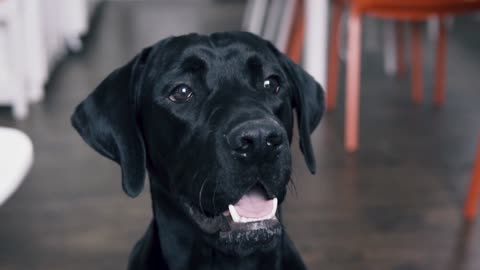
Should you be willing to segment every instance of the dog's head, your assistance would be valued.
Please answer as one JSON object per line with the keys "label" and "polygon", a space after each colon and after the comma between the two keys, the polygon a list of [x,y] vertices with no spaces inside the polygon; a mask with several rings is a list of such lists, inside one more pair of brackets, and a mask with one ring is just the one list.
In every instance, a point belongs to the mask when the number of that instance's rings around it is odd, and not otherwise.
{"label": "dog's head", "polygon": [[147,170],[152,184],[167,192],[190,219],[217,248],[227,253],[244,254],[275,246],[282,231],[276,216],[276,209],[284,199],[291,172],[290,146],[293,127],[293,108],[296,109],[301,149],[310,172],[315,173],[315,162],[309,135],[318,124],[324,111],[324,92],[314,79],[265,40],[249,33],[233,32],[229,33],[217,33],[207,36],[194,34],[166,39],[144,50],[126,65],[114,71],[77,108],[72,118],[73,125],[88,144],[101,154],[121,164],[123,190],[133,198],[142,191]]}

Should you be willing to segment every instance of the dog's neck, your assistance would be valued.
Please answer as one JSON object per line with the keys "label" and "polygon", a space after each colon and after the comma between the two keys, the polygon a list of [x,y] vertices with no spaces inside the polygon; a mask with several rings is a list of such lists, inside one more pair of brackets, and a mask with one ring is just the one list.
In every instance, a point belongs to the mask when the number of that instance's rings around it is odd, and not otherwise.
{"label": "dog's neck", "polygon": [[[152,206],[154,218],[148,232],[144,239],[149,238],[153,241],[147,241],[147,246],[142,246],[145,250],[141,252],[144,256],[151,256],[149,266],[144,269],[150,269],[150,265],[154,265],[156,269],[167,269],[171,270],[190,269],[242,269],[246,270],[251,269],[280,269],[280,248],[267,253],[249,255],[248,258],[227,255],[209,245],[204,237],[204,233],[200,229],[187,215],[181,215],[184,211],[164,188],[155,184],[160,182],[156,181],[151,181]],[[271,264],[276,261],[277,266]],[[268,266],[262,264],[268,262]]]}

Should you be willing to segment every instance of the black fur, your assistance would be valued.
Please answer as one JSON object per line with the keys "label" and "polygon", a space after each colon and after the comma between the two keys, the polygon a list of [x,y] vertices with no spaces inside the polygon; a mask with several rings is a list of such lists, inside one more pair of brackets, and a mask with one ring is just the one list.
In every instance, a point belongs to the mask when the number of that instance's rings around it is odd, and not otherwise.
{"label": "black fur", "polygon": [[[165,39],[144,50],[124,66],[111,73],[76,109],[72,117],[72,124],[86,142],[98,152],[121,165],[123,190],[133,198],[142,191],[147,171],[149,177],[153,206],[153,219],[143,238],[137,243],[130,257],[129,269],[306,269],[299,255],[278,221],[260,221],[253,225],[228,223],[222,213],[254,186],[261,186],[269,199],[277,197],[279,205],[284,199],[291,172],[290,146],[293,130],[293,107],[297,113],[300,143],[308,167],[313,174],[316,167],[309,135],[321,120],[324,109],[323,91],[313,78],[266,41],[252,34],[240,32],[230,32],[207,35],[193,34]],[[173,92],[184,87],[192,90],[188,100],[178,100]],[[269,87],[263,84],[267,78],[274,78]],[[267,139],[269,148],[264,144]]]}

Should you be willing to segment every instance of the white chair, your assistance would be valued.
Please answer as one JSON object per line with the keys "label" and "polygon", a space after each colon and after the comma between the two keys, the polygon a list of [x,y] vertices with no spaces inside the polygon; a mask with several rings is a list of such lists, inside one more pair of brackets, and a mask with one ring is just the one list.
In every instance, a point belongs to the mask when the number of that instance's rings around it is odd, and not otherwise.
{"label": "white chair", "polygon": [[44,95],[44,85],[47,79],[48,74],[46,50],[43,35],[44,37],[44,27],[42,18],[41,5],[43,0],[22,0],[19,1],[21,13],[23,41],[22,45],[24,48],[25,58],[28,59],[28,65],[25,65],[24,70],[24,75],[25,85],[29,101],[34,102],[38,102],[42,100]]}
{"label": "white chair", "polygon": [[30,169],[33,162],[33,146],[31,141],[27,135],[18,130],[10,128],[0,127],[0,205],[2,205],[15,191],[20,185]]}
{"label": "white chair", "polygon": [[329,19],[329,12],[330,0],[306,0],[305,11],[306,22],[305,23],[305,34],[304,57],[304,67],[321,85],[326,86],[327,68],[328,31]]}
{"label": "white chair", "polygon": [[12,107],[13,114],[16,119],[24,119],[28,114],[28,103],[41,101],[44,95],[44,85],[47,79],[49,69],[65,54],[67,45],[71,50],[77,51],[82,48],[81,36],[87,31],[88,19],[87,0],[0,0],[0,105],[8,105]]}
{"label": "white chair", "polygon": [[46,53],[49,65],[49,67],[64,55],[66,51],[66,45],[75,52],[81,49],[83,45],[80,37],[87,32],[88,22],[87,0],[42,0],[41,11],[43,15],[42,17],[44,28],[44,40],[46,47]]}
{"label": "white chair", "polygon": [[18,1],[8,0],[4,0],[0,2],[0,62],[0,104],[11,105],[15,118],[22,119],[26,117],[28,113],[28,96],[26,92],[23,77],[24,73],[22,43],[22,20],[20,19]]}
{"label": "white chair", "polygon": [[242,29],[254,33],[258,35],[262,35],[263,28],[265,19],[267,13],[268,5],[269,0],[249,0],[246,7],[242,24]]}

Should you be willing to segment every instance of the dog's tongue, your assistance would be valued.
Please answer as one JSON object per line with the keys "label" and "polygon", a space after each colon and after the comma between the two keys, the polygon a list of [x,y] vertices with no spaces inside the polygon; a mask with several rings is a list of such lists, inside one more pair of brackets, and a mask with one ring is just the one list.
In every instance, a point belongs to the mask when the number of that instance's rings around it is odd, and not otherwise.
{"label": "dog's tongue", "polygon": [[253,188],[240,199],[234,206],[239,215],[244,217],[253,218],[260,218],[265,216],[271,213],[273,208],[273,200],[267,200],[267,199],[263,191],[259,188]]}

